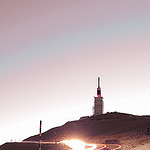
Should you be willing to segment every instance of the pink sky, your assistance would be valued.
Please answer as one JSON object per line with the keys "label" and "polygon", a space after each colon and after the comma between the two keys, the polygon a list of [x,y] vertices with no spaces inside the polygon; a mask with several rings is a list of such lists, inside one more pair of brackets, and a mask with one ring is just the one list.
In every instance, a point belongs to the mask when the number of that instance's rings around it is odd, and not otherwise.
{"label": "pink sky", "polygon": [[55,0],[46,0],[42,1],[38,0],[28,0],[24,1],[16,0],[1,0],[0,3],[0,89],[0,100],[1,98],[0,112],[2,135],[0,138],[0,144],[11,141],[10,139],[22,140],[27,137],[38,133],[39,129],[39,119],[43,120],[43,132],[55,126],[61,125],[70,120],[78,119],[83,116],[92,115],[92,107],[94,104],[94,100],[93,96],[96,96],[97,81],[97,77],[101,76],[102,95],[104,98],[104,112],[119,111],[117,112],[131,113],[137,115],[150,115],[149,107],[150,103],[149,89],[150,83],[149,76],[150,78],[150,50],[149,52],[150,44],[150,0],[128,0],[124,1],[116,0],[91,0],[74,1],[66,0],[59,1]]}

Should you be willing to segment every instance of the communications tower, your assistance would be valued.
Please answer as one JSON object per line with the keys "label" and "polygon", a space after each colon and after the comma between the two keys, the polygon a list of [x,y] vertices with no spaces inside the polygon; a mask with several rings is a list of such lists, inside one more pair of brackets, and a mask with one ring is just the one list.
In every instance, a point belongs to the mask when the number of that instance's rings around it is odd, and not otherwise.
{"label": "communications tower", "polygon": [[101,95],[100,81],[100,77],[98,77],[98,84],[97,93],[97,97],[94,97],[94,115],[93,113],[94,116],[103,114],[103,110],[104,106],[103,97]]}

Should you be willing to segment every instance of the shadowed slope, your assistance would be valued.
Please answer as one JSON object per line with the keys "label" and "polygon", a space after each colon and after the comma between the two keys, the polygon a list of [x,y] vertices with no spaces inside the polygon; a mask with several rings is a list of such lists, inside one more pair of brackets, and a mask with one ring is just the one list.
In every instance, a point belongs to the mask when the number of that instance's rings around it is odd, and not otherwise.
{"label": "shadowed slope", "polygon": [[[110,135],[128,132],[129,131],[136,132],[134,133],[141,134],[139,133],[145,134],[147,130],[150,126],[150,116],[134,116],[129,114],[117,113],[108,113],[98,116],[93,116],[84,118],[77,121],[68,122],[62,126],[55,128],[49,130],[42,134],[42,140],[45,141],[53,141],[56,139],[55,138],[59,141],[63,140],[64,139],[70,139],[75,138],[82,139],[86,139],[90,137],[101,135]],[[37,134],[36,136],[29,137],[29,138],[25,140],[38,141],[39,138]]]}
{"label": "shadowed slope", "polygon": [[[150,142],[150,116],[136,116],[128,114],[113,112],[114,113],[109,113],[97,116],[86,117],[82,117],[81,120],[68,122],[62,126],[54,128],[51,129],[43,133],[42,134],[42,141],[48,142],[58,140],[56,141],[61,141],[67,139],[78,139],[86,141],[90,143],[96,143],[101,144],[99,143],[114,144],[120,144],[123,148],[124,150],[128,150],[134,147],[146,144]],[[29,150],[27,149],[37,150],[38,148],[38,144],[20,143],[7,143],[0,146],[0,150]],[[42,149],[44,150],[51,149],[55,149],[56,144],[44,144],[46,145],[42,145]],[[23,141],[39,141],[39,135],[35,135],[28,138]],[[63,150],[64,148],[60,146],[59,149]]]}

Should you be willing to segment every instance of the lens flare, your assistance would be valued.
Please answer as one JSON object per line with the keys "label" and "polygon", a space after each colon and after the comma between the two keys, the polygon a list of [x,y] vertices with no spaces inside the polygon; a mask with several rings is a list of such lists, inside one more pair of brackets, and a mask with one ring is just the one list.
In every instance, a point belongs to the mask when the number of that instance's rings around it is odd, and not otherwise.
{"label": "lens flare", "polygon": [[71,148],[73,149],[71,150],[93,150],[97,147],[96,146],[95,144],[87,144],[82,141],[78,140],[66,140],[61,142],[65,144]]}

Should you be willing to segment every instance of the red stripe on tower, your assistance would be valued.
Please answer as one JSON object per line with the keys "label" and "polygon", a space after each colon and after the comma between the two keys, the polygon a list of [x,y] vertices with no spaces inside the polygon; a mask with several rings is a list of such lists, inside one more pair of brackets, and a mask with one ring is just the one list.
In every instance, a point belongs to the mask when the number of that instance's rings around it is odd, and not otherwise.
{"label": "red stripe on tower", "polygon": [[97,95],[99,97],[101,97],[101,93],[100,82],[100,77],[98,77],[98,82]]}

